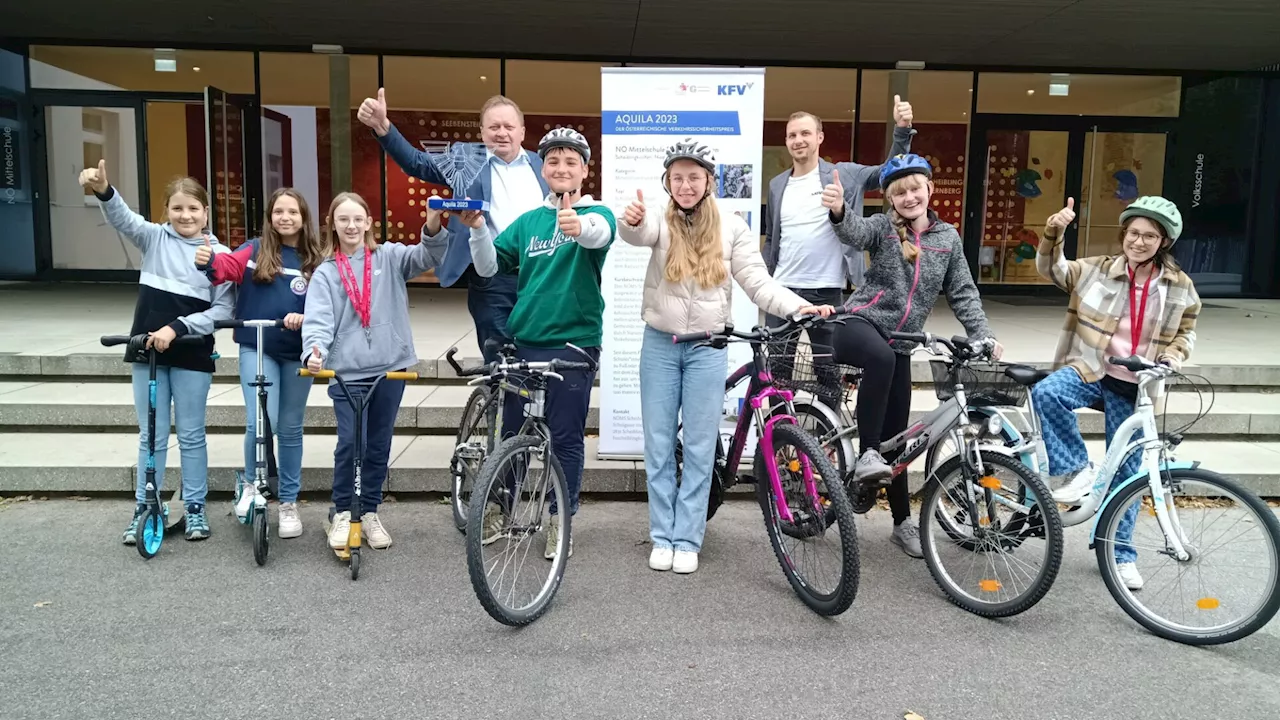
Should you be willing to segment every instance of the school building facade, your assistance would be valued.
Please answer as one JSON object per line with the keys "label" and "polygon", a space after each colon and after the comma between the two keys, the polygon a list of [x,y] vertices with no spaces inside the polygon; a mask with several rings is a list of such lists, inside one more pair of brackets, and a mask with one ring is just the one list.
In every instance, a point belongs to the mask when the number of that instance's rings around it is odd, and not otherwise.
{"label": "school building facade", "polygon": [[[425,150],[479,138],[477,108],[497,92],[515,99],[526,115],[526,147],[556,125],[573,125],[597,145],[600,133],[600,67],[627,65],[725,65],[766,67],[764,144],[760,174],[765,181],[790,166],[783,138],[787,116],[798,109],[813,112],[824,121],[823,155],[833,161],[881,162],[886,154],[891,100],[896,93],[913,103],[917,133],[912,149],[935,164],[935,210],[962,230],[972,271],[986,293],[1035,295],[1049,290],[1034,272],[1034,246],[1045,219],[1073,197],[1081,220],[1067,239],[1067,253],[1098,254],[1115,249],[1119,211],[1138,195],[1163,194],[1179,204],[1187,227],[1176,254],[1206,297],[1280,297],[1280,44],[1280,13],[1243,0],[1223,0],[1204,10],[1158,2],[1007,3],[1007,13],[984,17],[994,5],[921,0],[909,16],[892,4],[824,0],[795,8],[768,2],[600,3],[595,6],[530,0],[510,17],[479,7],[465,15],[407,8],[387,0],[356,4],[325,0],[302,4],[268,0],[251,10],[221,1],[157,12],[149,2],[121,0],[106,20],[91,20],[93,5],[78,0],[8,9],[0,47],[0,280],[135,280],[141,258],[101,220],[90,195],[76,184],[79,169],[105,158],[124,197],[147,217],[163,217],[163,185],[175,176],[193,175],[211,189],[214,233],[234,247],[261,230],[265,198],[280,186],[298,187],[320,215],[335,191],[353,189],[371,201],[383,240],[416,242],[427,196],[448,190],[410,179],[386,159],[354,114],[361,101],[384,86],[394,124]],[[599,166],[595,167],[586,191],[599,195]],[[869,193],[866,212],[879,212],[879,194]],[[930,26],[910,29],[917,15]]]}

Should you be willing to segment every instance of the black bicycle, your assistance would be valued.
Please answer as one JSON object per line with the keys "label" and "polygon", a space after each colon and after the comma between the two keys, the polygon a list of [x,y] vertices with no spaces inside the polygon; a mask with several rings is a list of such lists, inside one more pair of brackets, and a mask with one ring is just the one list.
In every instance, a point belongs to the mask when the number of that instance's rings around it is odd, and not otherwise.
{"label": "black bicycle", "polygon": [[[584,351],[572,345],[566,346],[583,357],[583,362],[556,360],[541,362],[517,360],[508,352],[499,360],[470,370],[454,366],[460,376],[474,378],[469,384],[484,384],[495,389],[489,403],[496,406],[507,393],[526,400],[524,421],[518,433],[497,445],[484,461],[471,492],[466,517],[466,550],[469,574],[475,593],[488,614],[501,623],[515,627],[531,623],[545,612],[561,583],[571,551],[571,522],[566,476],[555,453],[545,415],[548,379],[563,380],[562,372],[593,372],[598,364]],[[551,516],[549,504],[553,496],[559,500],[560,512]],[[538,539],[552,547],[546,554],[533,549]],[[501,420],[495,420],[492,427],[501,433]]]}

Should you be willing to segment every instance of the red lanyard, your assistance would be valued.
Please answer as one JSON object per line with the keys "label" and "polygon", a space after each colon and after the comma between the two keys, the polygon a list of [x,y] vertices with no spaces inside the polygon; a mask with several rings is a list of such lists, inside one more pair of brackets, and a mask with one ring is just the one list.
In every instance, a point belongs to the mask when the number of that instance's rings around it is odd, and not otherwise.
{"label": "red lanyard", "polygon": [[340,249],[337,254],[336,261],[344,288],[356,311],[359,316],[363,327],[368,328],[370,323],[372,251],[366,250],[363,272],[363,287],[357,287],[355,281],[355,275],[350,262],[346,255]]}
{"label": "red lanyard", "polygon": [[1150,284],[1155,272],[1150,270],[1142,289],[1141,303],[1139,306],[1137,297],[1136,274],[1133,270],[1129,268],[1130,286],[1130,331],[1133,354],[1138,354],[1138,347],[1145,321]]}

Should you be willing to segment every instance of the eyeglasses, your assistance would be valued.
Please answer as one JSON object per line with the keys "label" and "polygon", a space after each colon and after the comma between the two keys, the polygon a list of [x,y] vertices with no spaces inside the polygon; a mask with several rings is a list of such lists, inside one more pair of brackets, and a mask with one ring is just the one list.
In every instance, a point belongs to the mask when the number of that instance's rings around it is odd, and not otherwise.
{"label": "eyeglasses", "polygon": [[1140,239],[1145,243],[1152,244],[1161,242],[1164,239],[1159,234],[1148,232],[1142,232],[1132,229],[1125,234],[1125,239],[1129,241],[1136,241]]}
{"label": "eyeglasses", "polygon": [[694,176],[689,178],[681,178],[677,177],[669,178],[669,182],[673,187],[680,186],[680,187],[685,186],[695,187],[706,184],[707,180],[704,176]]}

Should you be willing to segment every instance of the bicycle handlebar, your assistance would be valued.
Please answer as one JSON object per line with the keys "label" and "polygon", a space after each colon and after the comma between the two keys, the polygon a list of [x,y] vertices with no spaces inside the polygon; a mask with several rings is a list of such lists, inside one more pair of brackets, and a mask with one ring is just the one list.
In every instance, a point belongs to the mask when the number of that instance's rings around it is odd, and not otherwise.
{"label": "bicycle handlebar", "polygon": [[954,336],[948,338],[927,333],[912,333],[890,332],[888,339],[905,342],[914,342],[926,347],[931,353],[938,354],[936,348],[942,345],[951,355],[967,360],[981,357],[989,358],[994,348],[994,341],[988,340],[976,341],[964,336]]}
{"label": "bicycle handlebar", "polygon": [[750,333],[735,330],[732,324],[726,324],[721,332],[709,331],[672,335],[673,344],[704,341],[713,342],[726,342],[730,339],[738,339],[750,342],[763,342],[775,336],[800,328],[807,328],[817,324],[840,324],[853,315],[836,313],[824,318],[819,315],[804,315],[791,318],[776,327],[758,326]]}
{"label": "bicycle handlebar", "polygon": [[217,320],[214,324],[215,329],[240,328],[255,328],[259,327],[270,328],[285,328],[284,319],[270,320],[250,320],[230,319],[228,320]]}
{"label": "bicycle handlebar", "polygon": [[[570,343],[566,343],[566,347],[585,358],[585,362],[580,362],[557,359],[549,361],[530,361],[514,359],[514,346],[505,346],[501,354],[501,360],[469,368],[463,368],[455,359],[457,348],[453,346],[446,354],[446,359],[459,377],[492,376],[499,373],[513,371],[551,375],[562,380],[556,371],[595,371],[598,365],[584,350]],[[512,348],[510,353],[506,348]]]}
{"label": "bicycle handlebar", "polygon": [[1162,363],[1155,363],[1145,358],[1136,355],[1132,355],[1126,358],[1122,358],[1114,356],[1109,357],[1108,362],[1113,365],[1119,366],[1136,373],[1143,371],[1163,371],[1167,374],[1173,374],[1173,369],[1169,366]]}
{"label": "bicycle handlebar", "polygon": [[[104,347],[110,347],[128,344],[135,341],[141,346],[145,345],[147,337],[149,333],[141,333],[135,336],[116,335],[110,336],[102,336],[99,340]],[[171,344],[194,344],[202,342],[206,336],[200,335],[186,335],[174,338]]]}

